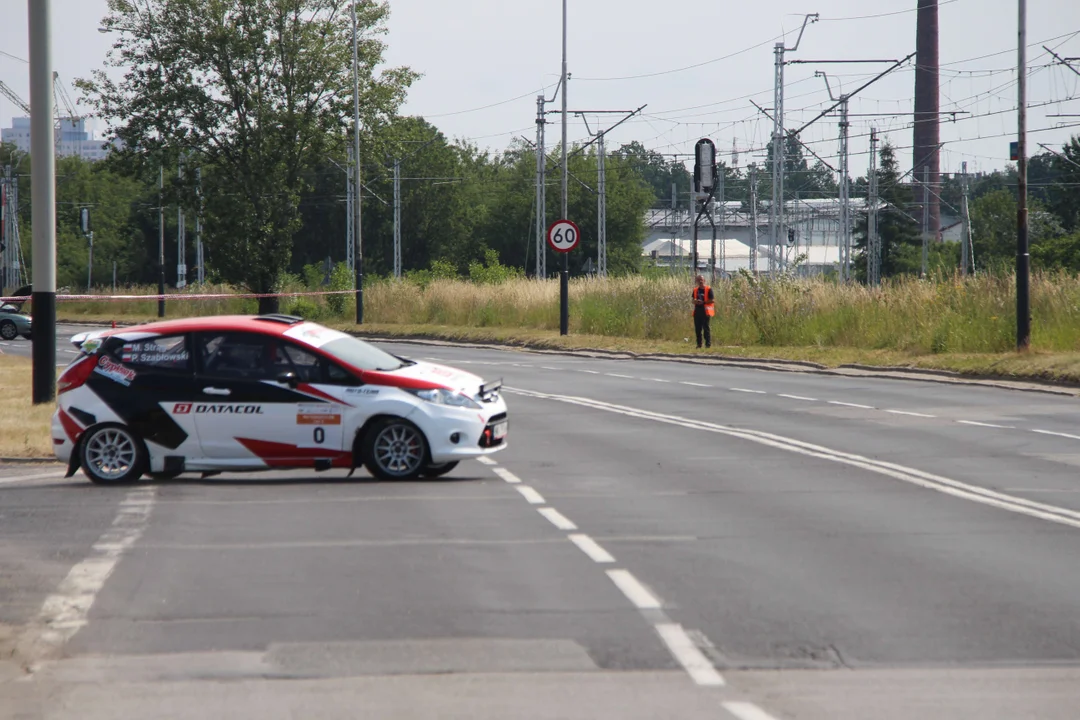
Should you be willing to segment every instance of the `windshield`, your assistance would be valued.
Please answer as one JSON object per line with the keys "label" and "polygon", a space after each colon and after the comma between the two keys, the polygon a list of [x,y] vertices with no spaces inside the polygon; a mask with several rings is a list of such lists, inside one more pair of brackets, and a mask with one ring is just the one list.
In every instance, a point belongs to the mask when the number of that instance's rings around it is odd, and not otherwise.
{"label": "windshield", "polygon": [[330,341],[319,348],[336,359],[362,370],[387,371],[396,370],[410,363],[385,352],[362,340],[351,336],[346,336]]}

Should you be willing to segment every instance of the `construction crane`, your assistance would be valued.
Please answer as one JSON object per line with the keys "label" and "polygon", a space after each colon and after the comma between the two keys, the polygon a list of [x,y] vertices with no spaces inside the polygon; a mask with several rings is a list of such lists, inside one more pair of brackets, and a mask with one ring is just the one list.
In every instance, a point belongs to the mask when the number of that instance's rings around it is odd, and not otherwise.
{"label": "construction crane", "polygon": [[31,113],[30,106],[24,101],[7,85],[0,79],[0,94],[2,94],[13,103],[24,111],[28,115]]}
{"label": "construction crane", "polygon": [[59,110],[62,103],[64,109],[70,118],[73,125],[81,119],[81,118],[75,110],[74,105],[59,78],[58,73],[54,70],[53,77],[54,106]]}

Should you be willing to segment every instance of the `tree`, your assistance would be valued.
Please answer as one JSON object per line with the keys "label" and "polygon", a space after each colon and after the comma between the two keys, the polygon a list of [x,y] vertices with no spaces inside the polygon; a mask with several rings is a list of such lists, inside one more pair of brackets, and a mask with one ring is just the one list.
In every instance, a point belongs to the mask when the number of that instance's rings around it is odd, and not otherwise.
{"label": "tree", "polygon": [[[877,229],[881,244],[881,277],[885,278],[900,274],[920,272],[921,268],[921,242],[917,224],[908,211],[912,201],[911,186],[902,182],[894,147],[887,141],[881,146],[878,172],[879,203]],[[867,277],[867,213],[862,211],[856,221],[854,262],[856,277],[864,282]]]}
{"label": "tree", "polygon": [[[975,260],[979,269],[1011,269],[1015,264],[1017,235],[1017,202],[1012,191],[1003,189],[988,193],[970,204],[971,225]],[[1065,231],[1056,217],[1045,209],[1038,201],[1032,200],[1029,206],[1029,240],[1032,248],[1042,246],[1044,251],[1040,257],[1051,266],[1060,266],[1065,260],[1051,258],[1060,257],[1060,252],[1051,250],[1052,241],[1064,235]]]}
{"label": "tree", "polygon": [[[187,166],[201,166],[206,246],[220,277],[256,292],[271,292],[289,263],[295,234],[301,226],[300,196],[310,186],[309,172],[346,141],[352,96],[350,1],[346,0],[110,0],[103,26],[119,35],[105,64],[126,70],[118,83],[99,70],[78,84],[124,146],[118,158],[134,171],[165,162],[173,167],[181,155]],[[362,39],[359,50],[360,104],[365,129],[394,114],[416,74],[403,67],[376,72],[386,46],[377,37],[385,32],[388,4],[377,0],[359,0],[355,6]],[[262,313],[277,308],[276,298],[259,301]]]}
{"label": "tree", "polygon": [[694,178],[684,164],[675,158],[668,159],[663,155],[647,148],[636,140],[621,146],[611,155],[625,161],[625,167],[636,174],[652,191],[655,202],[669,203],[674,183],[680,196],[689,192]]}

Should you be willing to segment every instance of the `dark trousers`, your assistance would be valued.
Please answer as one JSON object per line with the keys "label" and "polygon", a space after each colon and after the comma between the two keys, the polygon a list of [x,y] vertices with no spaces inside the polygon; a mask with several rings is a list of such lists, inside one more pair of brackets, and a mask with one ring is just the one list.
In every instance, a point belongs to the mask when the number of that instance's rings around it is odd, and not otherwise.
{"label": "dark trousers", "polygon": [[711,347],[710,318],[704,311],[695,309],[694,316],[694,322],[696,339],[698,348],[702,348],[702,340],[704,336],[704,343],[706,348]]}

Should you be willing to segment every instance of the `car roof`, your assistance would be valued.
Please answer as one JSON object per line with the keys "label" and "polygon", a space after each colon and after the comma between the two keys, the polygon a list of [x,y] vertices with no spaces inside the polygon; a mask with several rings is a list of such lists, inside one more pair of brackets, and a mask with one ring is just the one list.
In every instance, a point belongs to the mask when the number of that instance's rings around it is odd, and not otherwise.
{"label": "car roof", "polygon": [[226,315],[222,316],[196,317],[159,321],[116,329],[109,332],[108,336],[134,332],[148,332],[163,335],[202,331],[217,331],[226,330],[240,332],[252,332],[275,336],[283,335],[287,330],[300,324],[308,322],[299,317],[284,315]]}

